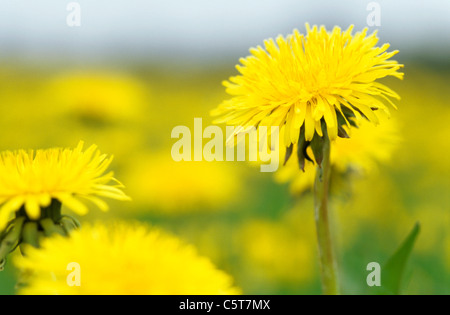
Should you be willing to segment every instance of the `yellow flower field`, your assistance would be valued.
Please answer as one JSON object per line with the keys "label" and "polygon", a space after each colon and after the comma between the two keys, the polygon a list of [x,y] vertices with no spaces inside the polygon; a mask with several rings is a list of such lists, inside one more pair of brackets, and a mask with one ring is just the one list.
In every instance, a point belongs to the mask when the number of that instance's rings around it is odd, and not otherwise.
{"label": "yellow flower field", "polygon": [[[426,9],[405,1],[364,3],[352,0],[344,5],[333,1],[314,2],[298,1],[226,2],[201,0],[190,3],[174,0],[161,3],[130,0],[131,7],[120,6],[121,0],[99,9],[97,2],[81,3],[81,20],[73,19],[77,6],[58,11],[49,3],[21,7],[12,2],[4,3],[5,16],[0,19],[0,231],[0,295],[334,295],[450,295],[450,89],[449,48],[443,44],[450,25],[443,15],[448,5]],[[369,266],[380,266],[381,280]],[[38,12],[35,23],[30,22],[29,12]],[[276,164],[274,172],[263,167]],[[107,18],[98,14],[108,8]]]}

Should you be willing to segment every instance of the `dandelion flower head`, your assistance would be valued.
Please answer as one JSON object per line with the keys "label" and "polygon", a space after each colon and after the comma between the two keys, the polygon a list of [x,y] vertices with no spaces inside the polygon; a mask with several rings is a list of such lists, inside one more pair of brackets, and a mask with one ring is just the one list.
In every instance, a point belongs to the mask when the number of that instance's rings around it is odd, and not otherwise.
{"label": "dandelion flower head", "polygon": [[[206,258],[199,256],[194,248],[167,234],[156,228],[150,228],[143,224],[117,223],[108,225],[98,224],[87,225],[73,233],[70,238],[58,236],[45,239],[41,249],[30,248],[26,256],[17,256],[15,262],[18,267],[31,273],[26,286],[20,290],[20,294],[49,294],[92,295],[101,294],[116,295],[155,294],[159,295],[188,294],[238,294],[240,290],[233,286],[231,277],[218,269]],[[80,286],[67,286],[67,279],[69,272],[66,268],[71,261],[80,265]]]}
{"label": "dandelion flower head", "polygon": [[41,209],[49,206],[54,198],[79,215],[83,215],[88,212],[88,208],[81,200],[90,201],[104,211],[108,210],[108,205],[99,197],[105,197],[120,200],[130,200],[120,188],[124,187],[114,178],[113,172],[106,172],[113,158],[100,153],[94,144],[84,151],[82,142],[74,149],[55,148],[46,150],[28,151],[21,150],[13,152],[9,151],[0,153],[0,230],[4,228],[12,214],[22,208],[30,219],[37,220],[41,214]]}
{"label": "dandelion flower head", "polygon": [[380,121],[377,112],[383,111],[389,114],[389,106],[396,108],[390,98],[399,99],[399,95],[385,85],[376,81],[389,76],[402,79],[404,74],[398,71],[403,66],[396,61],[389,59],[399,51],[387,52],[389,43],[377,48],[378,39],[376,32],[367,36],[367,28],[352,35],[353,25],[345,31],[336,26],[330,33],[324,27],[310,26],[306,24],[307,35],[303,35],[296,30],[287,37],[279,36],[276,40],[270,39],[264,42],[264,47],[259,46],[250,50],[251,56],[241,59],[237,69],[241,73],[224,82],[227,93],[233,97],[223,102],[212,114],[220,117],[215,122],[248,128],[262,126],[278,126],[285,130],[283,139],[286,147],[299,142],[299,137],[303,137],[305,141],[311,141],[316,133],[322,138],[325,131],[331,140],[336,139],[343,125],[351,126],[351,120],[367,119],[376,124]]}

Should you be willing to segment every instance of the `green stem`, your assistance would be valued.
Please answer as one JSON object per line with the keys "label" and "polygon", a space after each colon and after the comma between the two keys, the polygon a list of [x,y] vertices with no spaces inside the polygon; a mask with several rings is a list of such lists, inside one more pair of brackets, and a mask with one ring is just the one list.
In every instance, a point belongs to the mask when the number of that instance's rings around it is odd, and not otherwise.
{"label": "green stem", "polygon": [[321,276],[323,293],[327,295],[339,295],[340,293],[338,279],[337,265],[330,228],[330,218],[328,206],[328,201],[330,177],[331,168],[330,161],[330,141],[328,137],[324,137],[323,150],[323,160],[321,166],[317,168],[314,190],[315,204],[315,216],[319,251]]}

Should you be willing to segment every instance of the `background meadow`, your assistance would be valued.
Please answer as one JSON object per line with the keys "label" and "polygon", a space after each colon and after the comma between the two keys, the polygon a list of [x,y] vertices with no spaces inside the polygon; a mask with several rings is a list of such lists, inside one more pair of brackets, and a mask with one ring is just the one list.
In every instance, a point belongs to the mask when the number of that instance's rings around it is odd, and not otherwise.
{"label": "background meadow", "polygon": [[[348,1],[340,5],[327,1],[247,1],[237,11],[238,1],[167,1],[164,5],[155,1],[79,2],[82,9],[82,24],[78,29],[66,26],[65,4],[54,5],[51,1],[22,1],[6,1],[0,14],[0,150],[33,149],[53,147],[75,147],[80,139],[89,144],[97,144],[102,152],[114,155],[113,169],[134,201],[125,203],[109,201],[113,209],[107,213],[92,211],[80,221],[113,220],[137,220],[161,227],[197,247],[200,254],[209,258],[220,268],[232,275],[245,294],[321,294],[311,194],[305,193],[292,196],[288,183],[280,184],[271,173],[260,173],[257,167],[244,162],[173,162],[171,155],[171,130],[178,125],[193,127],[194,117],[202,117],[204,127],[213,124],[209,112],[227,97],[220,81],[236,73],[234,66],[250,47],[261,44],[263,39],[291,32],[295,27],[304,32],[304,23],[325,24],[329,30],[336,24],[344,28],[353,23],[358,31],[366,26],[366,1]],[[338,248],[344,293],[357,294],[374,293],[366,284],[368,262],[385,263],[406,237],[416,222],[420,222],[421,231],[409,262],[404,283],[404,294],[450,294],[450,165],[447,160],[450,149],[450,102],[449,23],[450,6],[443,2],[433,8],[431,2],[379,1],[382,11],[382,25],[369,30],[379,29],[380,43],[391,42],[391,49],[401,50],[395,59],[406,65],[404,81],[389,80],[389,85],[403,97],[393,118],[399,123],[399,141],[389,160],[367,176],[353,178],[350,183],[333,185],[332,198],[337,226]],[[0,294],[13,294],[17,271],[9,264],[0,275]]]}

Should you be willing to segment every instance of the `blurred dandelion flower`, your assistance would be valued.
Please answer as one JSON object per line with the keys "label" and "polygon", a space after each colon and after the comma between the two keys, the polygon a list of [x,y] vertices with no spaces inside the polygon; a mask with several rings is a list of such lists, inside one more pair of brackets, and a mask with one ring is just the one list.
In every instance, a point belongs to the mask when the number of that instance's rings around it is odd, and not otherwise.
{"label": "blurred dandelion flower", "polygon": [[136,118],[140,114],[146,98],[145,90],[141,83],[136,80],[121,75],[108,73],[94,72],[90,73],[71,73],[57,78],[49,84],[48,89],[49,98],[60,107],[73,113],[79,117],[88,121],[105,122],[113,122]]}
{"label": "blurred dandelion flower", "polygon": [[352,35],[353,25],[343,32],[338,26],[328,33],[324,27],[311,27],[306,23],[307,32],[306,36],[295,30],[293,34],[286,37],[279,36],[276,40],[270,39],[265,41],[265,49],[259,46],[250,50],[252,56],[240,60],[241,64],[236,67],[241,74],[223,82],[232,98],[223,102],[212,114],[223,116],[215,121],[249,128],[263,125],[284,127],[284,145],[288,147],[302,140],[312,141],[315,133],[322,138],[325,130],[332,141],[339,136],[346,136],[343,125],[351,126],[353,118],[359,120],[364,117],[377,124],[379,120],[377,111],[390,112],[384,101],[395,107],[390,98],[399,99],[399,95],[386,86],[375,81],[381,78],[391,76],[402,79],[404,74],[397,71],[403,66],[389,59],[399,51],[386,52],[390,44],[376,47],[378,40],[376,32],[367,37],[367,29]]}
{"label": "blurred dandelion flower", "polygon": [[[123,187],[113,176],[113,172],[105,173],[113,158],[100,154],[95,145],[90,146],[87,150],[83,151],[83,142],[80,142],[74,150],[57,148],[45,150],[30,151],[2,152],[0,156],[0,230],[4,229],[11,215],[22,208],[30,220],[37,220],[41,215],[41,210],[50,206],[53,200],[57,200],[78,214],[83,215],[88,212],[88,207],[79,199],[84,199],[92,202],[105,212],[109,207],[100,197],[106,197],[121,200],[130,200],[121,189]],[[116,185],[109,185],[110,182],[116,182]]]}
{"label": "blurred dandelion flower", "polygon": [[[18,267],[31,273],[27,281],[28,285],[22,288],[19,293],[24,294],[78,294],[82,295],[109,294],[115,295],[152,294],[163,294],[167,295],[178,294],[237,294],[241,291],[233,286],[231,277],[219,270],[206,258],[200,257],[192,246],[183,244],[180,240],[161,231],[141,224],[116,223],[110,226],[98,224],[91,226],[86,226],[72,234],[70,238],[64,238],[59,236],[45,239],[41,249],[30,249],[26,257],[17,257],[15,262]],[[66,267],[70,262],[77,262],[81,269],[81,286],[68,287],[66,280],[68,273]]]}
{"label": "blurred dandelion flower", "polygon": [[[219,162],[208,162],[204,161],[198,162],[176,162],[166,153],[144,154],[139,155],[130,163],[126,176],[129,192],[133,199],[134,203],[145,209],[150,207],[165,213],[177,213],[203,211],[200,209],[209,209],[206,211],[219,210],[224,206],[235,200],[229,197],[238,195],[243,188],[242,179],[238,170]],[[158,180],[148,180],[154,177]]]}

